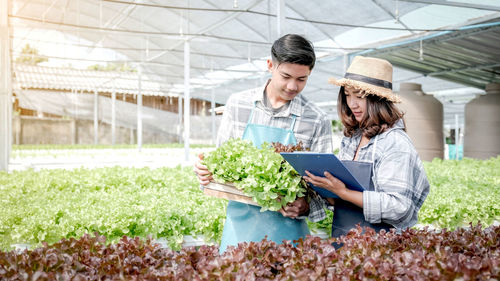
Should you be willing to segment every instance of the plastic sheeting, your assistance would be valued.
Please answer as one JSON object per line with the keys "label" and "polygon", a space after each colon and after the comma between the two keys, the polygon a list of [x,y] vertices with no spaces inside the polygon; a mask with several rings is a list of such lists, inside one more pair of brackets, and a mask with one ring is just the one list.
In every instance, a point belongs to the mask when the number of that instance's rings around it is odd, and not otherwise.
{"label": "plastic sheeting", "polygon": [[[94,103],[95,95],[91,94],[79,94],[63,92],[57,92],[34,90],[16,90],[15,93],[20,107],[47,113],[79,119],[90,120],[94,120]],[[179,128],[179,114],[151,108],[144,106],[142,110],[142,122],[143,130],[148,131],[173,135],[182,136],[182,132]],[[116,126],[134,129],[137,129],[137,105],[127,102],[115,100]],[[199,116],[191,115],[191,138],[208,140],[212,138],[212,121],[211,116]],[[106,97],[98,96],[98,121],[110,124],[112,119],[112,99]],[[221,116],[215,116],[216,127],[218,128]]]}

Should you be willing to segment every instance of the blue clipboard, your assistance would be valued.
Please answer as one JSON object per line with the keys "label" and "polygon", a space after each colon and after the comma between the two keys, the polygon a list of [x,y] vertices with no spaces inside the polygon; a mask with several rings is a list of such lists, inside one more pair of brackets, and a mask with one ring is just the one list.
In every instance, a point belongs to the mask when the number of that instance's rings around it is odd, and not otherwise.
{"label": "blue clipboard", "polygon": [[[280,153],[285,160],[302,176],[306,175],[304,170],[306,170],[315,175],[324,177],[324,172],[327,171],[334,176],[346,184],[347,187],[353,190],[356,190],[361,192],[368,188],[368,186],[364,187],[341,161],[334,154],[330,153],[295,152],[285,152]],[[314,190],[324,197],[329,198],[339,198],[336,194],[329,191],[323,188],[311,185]]]}

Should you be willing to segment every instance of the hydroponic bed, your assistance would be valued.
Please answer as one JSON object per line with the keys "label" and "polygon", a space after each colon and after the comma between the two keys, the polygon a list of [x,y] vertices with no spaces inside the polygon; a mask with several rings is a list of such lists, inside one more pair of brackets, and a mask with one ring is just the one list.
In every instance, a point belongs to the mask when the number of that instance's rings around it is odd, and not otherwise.
{"label": "hydroponic bed", "polygon": [[[401,236],[392,234],[390,243],[382,238],[358,237],[354,244],[363,244],[350,252],[350,258],[339,260],[340,253],[333,254],[328,242],[309,239],[307,243],[296,248],[284,245],[278,246],[265,242],[242,246],[232,254],[217,256],[216,249],[222,231],[226,200],[204,196],[190,167],[161,168],[157,169],[117,167],[86,169],[26,170],[0,174],[0,248],[0,276],[5,277],[14,272],[31,276],[76,276],[80,273],[90,278],[105,278],[105,268],[115,268],[110,278],[116,278],[122,274],[140,279],[163,274],[168,278],[211,280],[215,276],[232,276],[222,265],[245,272],[255,277],[278,278],[303,275],[308,272],[313,276],[331,276],[332,272],[353,274],[362,278],[373,276],[381,280],[386,280],[385,271],[399,277],[405,264],[426,271],[417,276],[433,279],[475,278],[496,280],[498,276],[500,203],[500,156],[489,160],[435,161],[424,163],[431,185],[431,191],[420,213],[419,230],[412,230]],[[310,224],[311,229],[329,231],[332,213],[328,219],[318,224]],[[146,255],[155,255],[154,262],[166,265],[155,271],[144,261]],[[185,259],[193,259],[187,268],[176,271],[169,267]],[[296,259],[297,255],[310,260],[311,264],[318,268],[317,275],[310,272],[313,268]],[[105,263],[91,274],[86,271],[95,266],[94,253]],[[30,251],[9,251],[19,244],[30,246]],[[119,255],[122,269],[116,264],[110,266],[107,261],[115,259],[114,255]],[[101,250],[85,250],[85,243],[93,244]],[[136,269],[129,263],[135,256],[139,257]],[[363,245],[365,239],[376,239],[375,244]],[[414,259],[424,259],[426,264],[413,264]],[[79,261],[66,264],[68,255]],[[84,235],[95,233],[102,235],[94,239]],[[255,273],[251,267],[261,268],[265,273]],[[478,260],[480,255],[488,255],[489,261]],[[300,263],[300,273],[290,271]],[[319,267],[319,261],[335,265]],[[137,237],[141,240],[130,240],[122,237]],[[185,249],[179,252],[168,251],[165,246],[174,250]],[[134,247],[139,247],[140,254],[133,252]],[[22,262],[13,267],[13,259]],[[82,261],[80,255],[86,255],[87,261]],[[236,264],[235,259],[249,265]],[[369,252],[374,261],[367,260]],[[188,245],[196,246],[200,250],[192,249]],[[214,245],[198,247],[205,243]],[[152,242],[144,242],[149,236]],[[49,243],[41,249],[42,243]]]}

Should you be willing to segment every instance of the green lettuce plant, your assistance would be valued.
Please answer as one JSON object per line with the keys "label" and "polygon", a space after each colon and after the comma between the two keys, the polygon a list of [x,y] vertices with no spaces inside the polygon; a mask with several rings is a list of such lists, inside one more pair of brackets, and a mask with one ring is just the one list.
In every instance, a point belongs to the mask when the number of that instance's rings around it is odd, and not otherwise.
{"label": "green lettuce plant", "polygon": [[280,209],[287,204],[294,201],[299,197],[304,197],[307,190],[305,186],[301,181],[300,175],[294,170],[292,166],[285,161],[279,153],[276,153],[272,147],[265,142],[260,149],[256,147],[249,141],[238,139],[230,139],[218,148],[207,154],[203,162],[212,173],[215,180],[222,183],[233,183],[235,186],[261,206],[261,211],[269,210],[276,211]]}

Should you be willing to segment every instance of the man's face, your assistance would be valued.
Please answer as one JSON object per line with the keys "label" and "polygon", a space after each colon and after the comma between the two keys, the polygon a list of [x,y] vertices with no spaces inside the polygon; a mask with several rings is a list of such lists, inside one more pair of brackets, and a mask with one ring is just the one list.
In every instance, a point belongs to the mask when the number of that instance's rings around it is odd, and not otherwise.
{"label": "man's face", "polygon": [[271,86],[271,91],[268,91],[268,95],[272,95],[280,100],[280,101],[287,102],[296,97],[304,88],[307,82],[307,80],[311,72],[309,66],[290,63],[285,63],[277,64],[271,60],[267,60],[268,68],[272,75],[271,81],[269,85]]}

